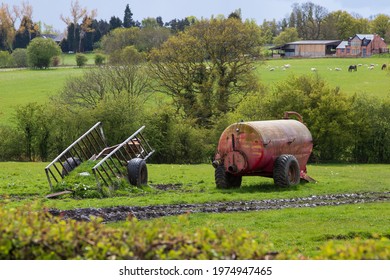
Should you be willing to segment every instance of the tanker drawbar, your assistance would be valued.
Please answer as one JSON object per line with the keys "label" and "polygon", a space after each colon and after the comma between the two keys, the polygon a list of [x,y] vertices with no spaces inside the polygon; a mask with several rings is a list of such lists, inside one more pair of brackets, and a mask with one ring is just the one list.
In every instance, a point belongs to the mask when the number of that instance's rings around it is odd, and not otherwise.
{"label": "tanker drawbar", "polygon": [[[278,120],[243,122],[236,123],[229,126],[224,130],[220,137],[217,150],[213,163],[215,170],[215,180],[217,188],[236,188],[241,187],[242,176],[260,176],[273,178],[276,185],[285,187],[292,186],[299,184],[301,180],[310,181],[314,181],[311,177],[307,175],[306,165],[312,151],[313,146],[313,142],[311,134],[307,127],[303,124],[301,116],[295,112],[286,112],[283,119]],[[288,118],[291,114],[297,116],[298,120]]]}

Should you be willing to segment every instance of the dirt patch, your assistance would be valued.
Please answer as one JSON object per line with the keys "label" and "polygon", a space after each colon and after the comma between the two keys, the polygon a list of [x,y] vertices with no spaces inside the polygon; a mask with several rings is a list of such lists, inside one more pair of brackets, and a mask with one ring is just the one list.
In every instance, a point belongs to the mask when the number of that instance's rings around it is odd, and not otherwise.
{"label": "dirt patch", "polygon": [[302,208],[326,206],[336,206],[340,205],[364,203],[390,201],[390,192],[368,192],[366,193],[338,194],[325,195],[285,199],[256,200],[248,201],[216,202],[201,204],[183,204],[146,206],[142,207],[134,206],[120,206],[105,208],[83,208],[71,210],[65,210],[51,209],[49,212],[54,215],[63,217],[65,219],[72,219],[89,221],[91,216],[101,217],[106,222],[111,222],[125,220],[130,216],[135,217],[140,220],[156,218],[166,216],[179,215],[189,213],[218,213],[235,212],[256,211],[271,210],[289,208]]}
{"label": "dirt patch", "polygon": [[182,184],[159,184],[155,185],[152,185],[153,188],[163,191],[177,190],[181,188],[182,186]]}

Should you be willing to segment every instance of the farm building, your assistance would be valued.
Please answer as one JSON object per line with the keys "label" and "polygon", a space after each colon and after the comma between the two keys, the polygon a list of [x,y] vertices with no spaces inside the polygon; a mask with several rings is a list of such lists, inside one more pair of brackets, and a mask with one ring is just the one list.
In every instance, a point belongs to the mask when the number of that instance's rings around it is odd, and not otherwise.
{"label": "farm building", "polygon": [[390,52],[383,38],[376,34],[357,34],[352,37],[347,41],[343,41],[337,46],[336,51],[336,55],[339,57],[367,57],[373,54],[386,53]]}
{"label": "farm building", "polygon": [[279,55],[286,57],[319,57],[334,56],[336,53],[336,48],[341,42],[341,40],[307,40],[303,41],[299,41],[287,43],[283,45],[271,48],[274,57]]}

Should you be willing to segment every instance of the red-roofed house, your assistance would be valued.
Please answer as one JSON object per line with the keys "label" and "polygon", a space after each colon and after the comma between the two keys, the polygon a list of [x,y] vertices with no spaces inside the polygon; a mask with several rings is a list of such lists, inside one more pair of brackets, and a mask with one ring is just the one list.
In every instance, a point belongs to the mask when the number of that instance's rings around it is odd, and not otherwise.
{"label": "red-roofed house", "polygon": [[384,41],[379,35],[375,34],[357,34],[352,37],[347,41],[343,41],[337,46],[336,51],[336,57],[366,57],[370,56],[374,54],[385,53],[389,52],[387,45]]}

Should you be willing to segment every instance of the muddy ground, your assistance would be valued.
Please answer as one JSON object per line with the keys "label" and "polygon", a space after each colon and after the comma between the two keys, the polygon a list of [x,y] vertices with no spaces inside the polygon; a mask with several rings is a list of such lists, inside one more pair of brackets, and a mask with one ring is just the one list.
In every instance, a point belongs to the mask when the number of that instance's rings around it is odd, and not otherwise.
{"label": "muddy ground", "polygon": [[326,195],[284,199],[255,200],[247,201],[216,202],[201,204],[185,204],[145,206],[141,207],[137,206],[120,206],[105,208],[83,208],[71,210],[64,210],[52,209],[48,211],[55,216],[60,216],[66,219],[84,220],[89,221],[91,216],[97,216],[103,218],[104,222],[110,222],[126,220],[128,217],[133,216],[140,220],[156,218],[166,216],[179,215],[189,213],[220,213],[270,210],[288,208],[311,208],[323,206],[334,206],[350,204],[377,202],[385,202],[390,200],[390,192],[364,192],[366,193],[332,194]]}

